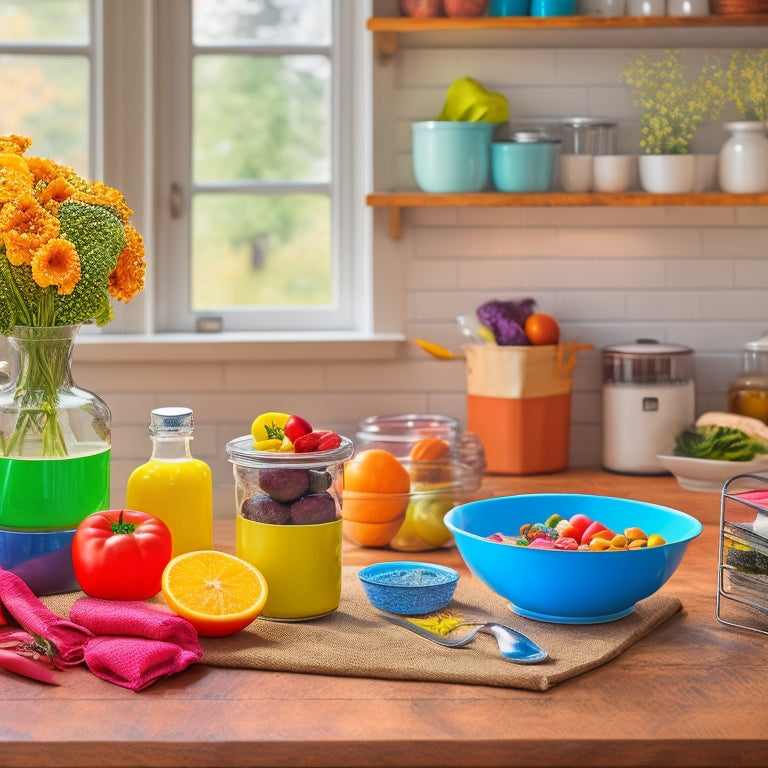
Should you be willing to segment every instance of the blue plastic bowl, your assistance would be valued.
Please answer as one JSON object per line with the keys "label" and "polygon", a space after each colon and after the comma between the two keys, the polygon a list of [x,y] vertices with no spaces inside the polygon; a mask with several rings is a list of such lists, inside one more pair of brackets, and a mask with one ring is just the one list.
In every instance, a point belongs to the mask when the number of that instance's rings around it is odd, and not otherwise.
{"label": "blue plastic bowl", "polygon": [[13,572],[22,578],[35,595],[44,595],[75,591],[80,589],[74,573],[72,558],[72,541],[76,529],[45,531],[33,531],[0,529],[0,568]]}
{"label": "blue plastic bowl", "polygon": [[412,127],[412,143],[414,175],[418,186],[424,191],[432,193],[461,193],[482,191],[490,182],[490,147],[495,125],[487,122],[437,121],[415,122]]}
{"label": "blue plastic bowl", "polygon": [[410,561],[394,561],[374,564],[363,568],[358,575],[367,597],[373,606],[383,611],[403,615],[421,615],[440,610],[449,604],[454,594],[459,577],[458,572],[445,566],[429,563]]}
{"label": "blue plastic bowl", "polygon": [[[455,539],[458,550],[471,572],[495,592],[510,601],[510,608],[519,615],[547,622],[574,624],[590,624],[617,620],[631,613],[636,602],[653,594],[672,576],[681,561],[689,542],[702,532],[702,523],[685,513],[666,507],[627,499],[579,494],[533,494],[497,498],[460,505],[448,512],[443,520]],[[658,533],[667,541],[666,545],[625,551],[595,552],[534,549],[490,541],[486,537],[494,533],[517,535],[522,524],[544,521],[555,513],[567,518],[580,512],[618,532],[633,526],[641,527],[647,534]]]}

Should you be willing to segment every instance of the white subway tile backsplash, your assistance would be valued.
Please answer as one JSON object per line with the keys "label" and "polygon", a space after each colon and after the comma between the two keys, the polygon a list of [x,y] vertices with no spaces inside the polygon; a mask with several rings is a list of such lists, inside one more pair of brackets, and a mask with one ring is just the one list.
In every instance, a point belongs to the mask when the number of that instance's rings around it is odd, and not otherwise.
{"label": "white subway tile backsplash", "polygon": [[636,292],[631,291],[626,294],[626,317],[630,320],[690,320],[700,318],[698,297],[695,292],[673,291]]}
{"label": "white subway tile backsplash", "polygon": [[708,259],[695,258],[691,259],[669,259],[665,260],[666,286],[676,288],[714,288],[731,287],[733,283],[733,264],[729,261],[722,259]]}

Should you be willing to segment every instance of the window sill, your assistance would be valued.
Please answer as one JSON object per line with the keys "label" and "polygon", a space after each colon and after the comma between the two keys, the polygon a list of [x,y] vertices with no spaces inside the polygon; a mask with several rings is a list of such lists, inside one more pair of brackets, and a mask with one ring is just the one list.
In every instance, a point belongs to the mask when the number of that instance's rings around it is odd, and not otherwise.
{"label": "window sill", "polygon": [[173,333],[148,335],[138,334],[91,334],[82,332],[78,335],[75,354],[79,361],[88,362],[219,362],[264,360],[275,361],[344,359],[353,360],[391,359],[397,356],[399,347],[406,339],[402,334],[372,334],[329,332],[305,333],[242,333],[230,332],[205,334]]}

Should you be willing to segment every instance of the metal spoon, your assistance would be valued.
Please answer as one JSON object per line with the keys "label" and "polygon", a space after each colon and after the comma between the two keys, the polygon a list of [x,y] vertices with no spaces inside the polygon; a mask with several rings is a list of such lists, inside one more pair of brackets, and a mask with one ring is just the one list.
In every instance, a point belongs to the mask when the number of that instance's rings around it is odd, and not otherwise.
{"label": "metal spoon", "polygon": [[522,664],[531,664],[538,663],[548,658],[548,652],[537,644],[527,636],[508,626],[494,622],[479,624],[472,622],[466,622],[456,627],[468,626],[472,627],[471,631],[454,638],[437,634],[406,620],[388,616],[384,616],[387,621],[410,630],[420,636],[445,647],[460,647],[472,641],[478,632],[482,631],[495,635],[501,655],[508,660]]}

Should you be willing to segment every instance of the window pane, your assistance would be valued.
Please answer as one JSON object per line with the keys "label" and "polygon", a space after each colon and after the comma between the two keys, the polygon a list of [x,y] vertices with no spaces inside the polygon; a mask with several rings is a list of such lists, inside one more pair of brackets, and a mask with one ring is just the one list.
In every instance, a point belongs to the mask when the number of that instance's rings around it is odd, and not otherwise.
{"label": "window pane", "polygon": [[242,43],[280,45],[284,44],[327,45],[330,40],[330,0],[194,0],[193,11],[193,41],[199,45],[237,42]]}
{"label": "window pane", "polygon": [[16,133],[32,138],[34,143],[28,152],[29,156],[44,156],[77,169],[82,175],[89,172],[89,61],[83,56],[69,56],[0,55],[0,82],[14,84],[14,88],[0,88],[0,134]]}
{"label": "window pane", "polygon": [[192,312],[233,309],[259,305],[273,307],[283,305],[313,306],[328,305],[332,300],[331,262],[330,201],[325,195],[252,196],[200,194],[193,199]]}
{"label": "window pane", "polygon": [[323,56],[258,56],[197,56],[194,68],[194,145],[193,174],[196,181],[229,180],[290,180],[327,181],[329,177],[330,62]]}
{"label": "window pane", "polygon": [[11,0],[5,0],[0,6],[0,42],[59,42],[67,44],[87,44],[89,39],[89,0]]}

